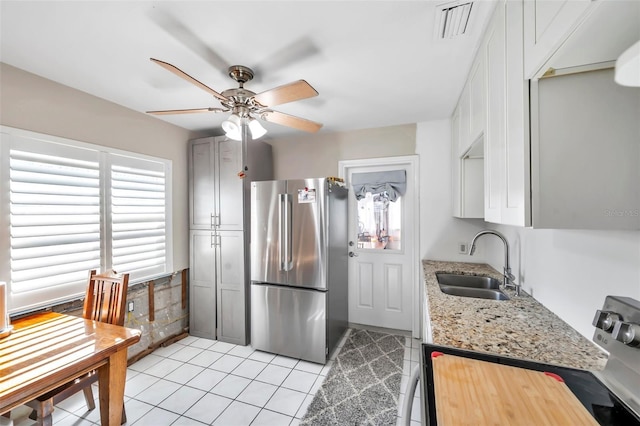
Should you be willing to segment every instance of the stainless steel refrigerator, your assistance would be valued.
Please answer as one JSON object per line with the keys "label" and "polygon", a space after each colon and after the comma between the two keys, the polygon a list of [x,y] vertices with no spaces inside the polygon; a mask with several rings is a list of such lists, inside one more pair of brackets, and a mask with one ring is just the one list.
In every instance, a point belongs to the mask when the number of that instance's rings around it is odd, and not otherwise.
{"label": "stainless steel refrigerator", "polygon": [[251,344],[256,349],[324,364],[347,327],[348,314],[347,263],[348,252],[347,239],[347,189],[327,178],[251,182]]}

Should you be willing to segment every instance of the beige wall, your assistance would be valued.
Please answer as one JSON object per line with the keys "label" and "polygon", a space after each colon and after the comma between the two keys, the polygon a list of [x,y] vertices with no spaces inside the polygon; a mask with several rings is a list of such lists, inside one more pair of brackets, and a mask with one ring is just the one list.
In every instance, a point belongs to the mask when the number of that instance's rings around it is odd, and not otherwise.
{"label": "beige wall", "polygon": [[159,157],[172,160],[173,180],[173,262],[175,271],[188,267],[187,140],[198,135],[184,129],[85,93],[40,77],[0,62],[0,124],[22,129]]}
{"label": "beige wall", "polygon": [[338,176],[338,161],[345,160],[411,155],[415,154],[416,140],[416,124],[405,125],[334,133],[302,134],[266,140],[273,147],[274,165],[274,179],[287,179],[313,177]]}

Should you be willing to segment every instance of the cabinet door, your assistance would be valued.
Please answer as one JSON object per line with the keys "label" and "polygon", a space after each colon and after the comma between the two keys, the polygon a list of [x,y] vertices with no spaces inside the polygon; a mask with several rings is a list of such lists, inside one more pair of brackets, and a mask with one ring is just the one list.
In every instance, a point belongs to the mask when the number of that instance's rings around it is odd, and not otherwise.
{"label": "cabinet door", "polygon": [[244,231],[219,231],[216,235],[216,256],[215,260],[216,268],[217,296],[218,340],[243,345],[247,344],[247,307],[245,301],[245,268]]}
{"label": "cabinet door", "polygon": [[593,3],[598,3],[590,0],[524,0],[524,46],[525,50],[524,65],[525,77],[529,79],[533,77],[556,50],[570,33],[579,23]]}
{"label": "cabinet door", "polygon": [[498,2],[494,14],[488,26],[484,48],[486,68],[487,100],[487,123],[484,158],[485,164],[485,180],[484,184],[485,192],[485,221],[499,223],[501,218],[501,209],[502,187],[504,177],[505,143],[505,73],[506,69],[505,46],[505,2]]}
{"label": "cabinet door", "polygon": [[452,120],[451,138],[452,144],[451,154],[452,180],[452,213],[454,217],[462,217],[461,200],[461,192],[462,192],[460,175],[461,171],[460,164],[459,143],[460,119],[459,108],[456,108]]}
{"label": "cabinet door", "polygon": [[212,229],[214,220],[215,202],[215,151],[214,138],[204,138],[191,141],[189,145],[189,173],[190,229]]}
{"label": "cabinet door", "polygon": [[501,213],[500,223],[518,226],[530,226],[530,178],[529,97],[529,89],[528,82],[524,80],[523,63],[523,7],[521,2],[507,1],[505,9],[505,55],[506,59],[505,80],[505,98],[504,121],[506,125],[503,168],[504,172],[502,190]]}
{"label": "cabinet door", "polygon": [[522,18],[522,3],[513,1],[500,1],[497,6],[488,28],[484,47],[485,51],[487,100],[487,122],[485,142],[485,221],[520,226],[528,226],[530,222],[530,199],[528,103],[528,84],[523,75]]}
{"label": "cabinet door", "polygon": [[215,207],[215,215],[216,228],[220,230],[240,230],[244,229],[244,216],[243,185],[244,181],[237,174],[242,170],[241,151],[241,142],[232,140],[225,137],[220,137],[216,139],[216,172],[215,176],[217,197]]}
{"label": "cabinet door", "polygon": [[458,106],[459,110],[459,138],[458,136],[459,144],[458,155],[461,156],[468,150],[472,142],[470,134],[470,109],[469,86],[467,83],[461,95]]}
{"label": "cabinet door", "polygon": [[640,229],[640,127],[640,88],[620,86],[614,83],[614,69],[596,69],[539,80],[532,88],[532,93],[537,94],[532,103],[532,132],[533,224],[534,228],[636,230]]}
{"label": "cabinet door", "polygon": [[486,118],[486,108],[485,104],[486,92],[485,69],[485,58],[483,54],[479,54],[476,61],[473,66],[469,78],[469,131],[470,145],[477,141],[480,136],[484,133]]}
{"label": "cabinet door", "polygon": [[211,231],[198,230],[190,232],[190,267],[189,271],[190,277],[189,283],[190,303],[190,334],[200,337],[212,339],[216,339],[216,317],[215,313],[216,301],[215,247],[214,235]]}

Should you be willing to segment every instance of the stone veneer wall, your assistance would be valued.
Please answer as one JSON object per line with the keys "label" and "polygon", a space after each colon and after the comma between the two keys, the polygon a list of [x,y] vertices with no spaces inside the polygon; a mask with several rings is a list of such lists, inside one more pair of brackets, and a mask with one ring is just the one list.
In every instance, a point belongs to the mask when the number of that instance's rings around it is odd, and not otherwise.
{"label": "stone veneer wall", "polygon": [[[126,314],[124,327],[142,330],[142,335],[140,341],[128,349],[128,359],[132,358],[151,348],[157,347],[163,342],[173,337],[179,336],[188,331],[188,303],[187,308],[183,309],[182,293],[182,270],[169,275],[152,281],[154,288],[154,321],[150,321],[149,300],[149,292],[151,281],[128,286],[127,307],[130,301],[134,301],[134,311]],[[83,299],[55,306],[51,309],[56,312],[62,312],[73,315],[82,316]]]}

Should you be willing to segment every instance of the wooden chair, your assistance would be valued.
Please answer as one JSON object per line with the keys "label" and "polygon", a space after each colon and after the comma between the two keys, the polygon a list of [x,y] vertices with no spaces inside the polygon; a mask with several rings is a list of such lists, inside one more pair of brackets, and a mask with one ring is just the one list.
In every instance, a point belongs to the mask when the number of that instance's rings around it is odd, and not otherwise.
{"label": "wooden chair", "polygon": [[[116,325],[124,326],[126,300],[128,285],[129,274],[119,274],[112,270],[102,274],[96,274],[96,270],[91,270],[89,274],[89,281],[84,302],[83,313],[84,318]],[[95,409],[95,403],[91,385],[99,380],[97,371],[92,371],[71,382],[49,392],[25,404],[34,410],[30,417],[38,422],[38,425],[47,426],[52,425],[52,412],[55,405],[82,390],[84,394],[87,406],[89,411]],[[122,423],[126,423],[126,414],[123,405],[122,418]]]}

